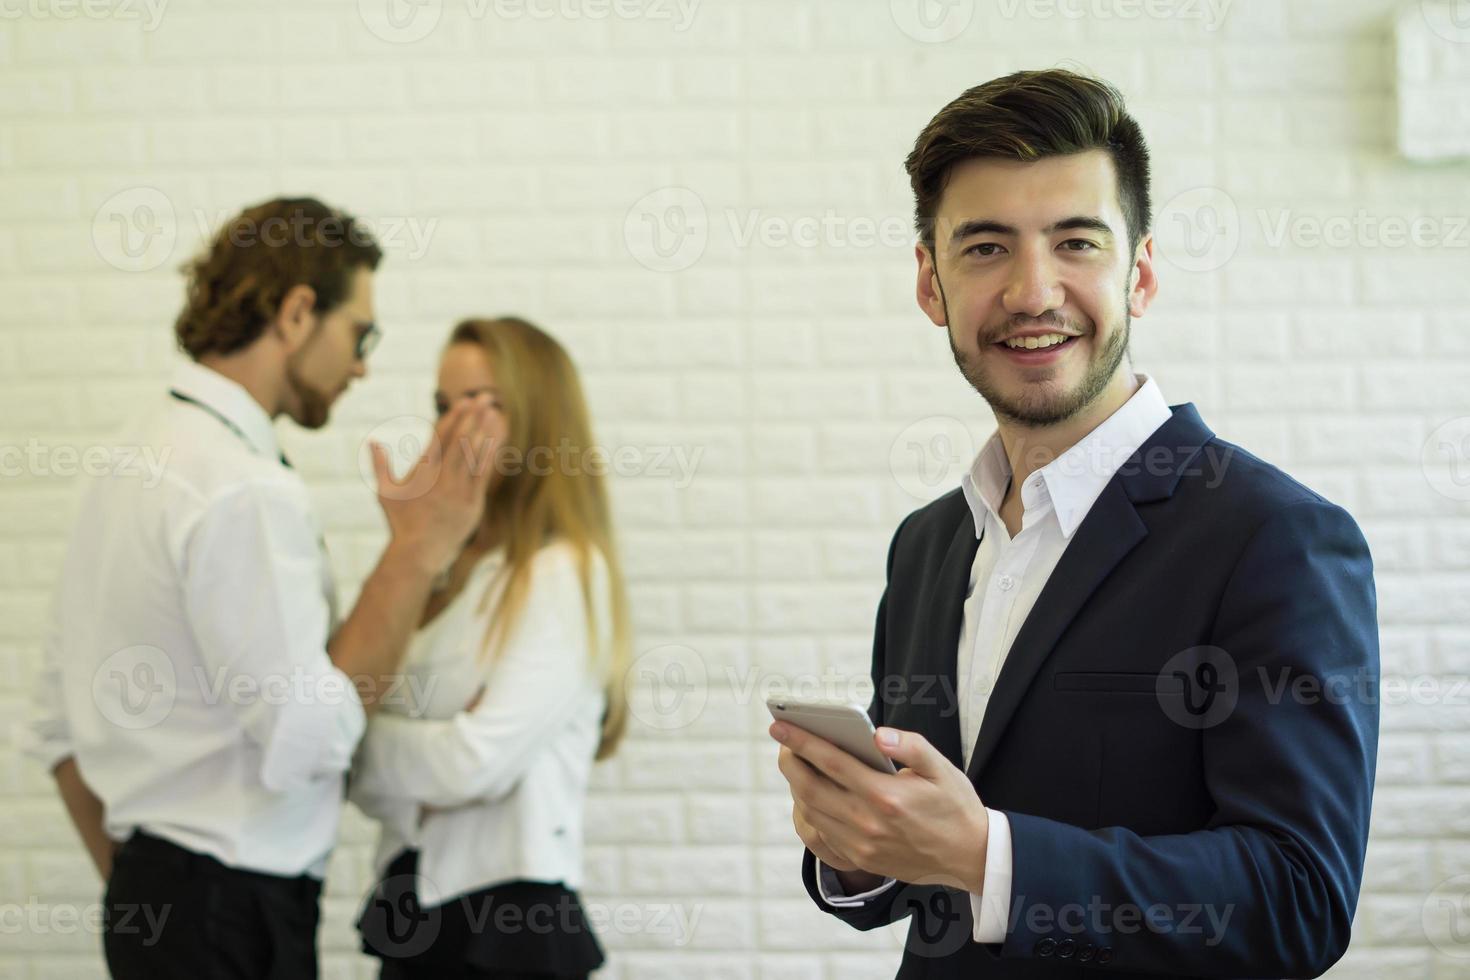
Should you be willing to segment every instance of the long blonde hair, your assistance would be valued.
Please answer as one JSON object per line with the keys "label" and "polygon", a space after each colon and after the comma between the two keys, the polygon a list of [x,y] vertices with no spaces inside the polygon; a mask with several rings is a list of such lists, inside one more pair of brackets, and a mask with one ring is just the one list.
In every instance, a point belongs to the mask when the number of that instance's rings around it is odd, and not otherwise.
{"label": "long blonde hair", "polygon": [[[505,316],[493,319],[468,319],[455,326],[447,345],[475,344],[486,353],[495,371],[497,388],[508,417],[506,448],[525,460],[541,447],[566,453],[577,465],[520,466],[504,468],[487,491],[486,518],[495,522],[493,540],[504,548],[506,558],[495,582],[504,582],[494,606],[486,648],[492,659],[500,654],[527,603],[533,559],[542,548],[558,540],[571,545],[577,557],[590,649],[602,671],[607,701],[596,759],[610,758],[625,731],[628,711],[623,681],[630,662],[631,641],[625,582],[617,556],[605,477],[586,463],[594,445],[588,409],[576,368],[561,344],[527,320]],[[602,556],[608,573],[611,647],[605,648],[594,602],[591,565],[597,552]],[[490,588],[481,603],[486,606],[497,589]]]}

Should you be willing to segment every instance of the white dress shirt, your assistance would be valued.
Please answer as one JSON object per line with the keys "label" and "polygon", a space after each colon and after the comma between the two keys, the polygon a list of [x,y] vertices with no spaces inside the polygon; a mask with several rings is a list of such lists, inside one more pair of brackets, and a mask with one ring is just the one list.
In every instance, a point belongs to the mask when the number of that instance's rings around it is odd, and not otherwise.
{"label": "white dress shirt", "polygon": [[196,363],[184,363],[174,373],[171,392],[122,438],[123,444],[151,447],[166,461],[157,486],[118,473],[98,478],[84,492],[54,599],[33,716],[23,735],[29,754],[49,768],[74,755],[84,780],[104,804],[106,833],[120,841],[139,828],[234,867],[280,875],[323,874],[336,838],[343,795],[343,777],[367,721],[356,689],[325,653],[335,622],[335,589],[306,487],[281,457],[270,417],[243,387]]}
{"label": "white dress shirt", "polygon": [[[957,655],[960,737],[965,771],[968,767],[990,697],[1004,659],[1075,532],[1109,481],[1137,450],[1172,414],[1155,380],[1135,374],[1139,387],[1125,404],[1055,460],[1031,474],[1021,489],[1022,527],[1013,539],[998,513],[1011,484],[1012,471],[998,432],[988,440],[960,484],[972,512],[978,545],[969,580]],[[975,942],[1004,943],[1011,895],[1012,859],[1009,822],[1004,813],[987,807],[990,823],[983,893],[971,895]],[[848,897],[832,870],[818,863],[817,881],[822,898],[835,907],[854,907],[894,885],[891,878],[869,891]]]}
{"label": "white dress shirt", "polygon": [[[503,648],[493,660],[483,652],[495,600],[503,586],[504,552],[493,551],[476,563],[462,591],[415,637],[403,667],[404,697],[389,700],[370,723],[349,781],[349,799],[383,824],[375,862],[379,876],[403,848],[418,848],[418,897],[423,907],[434,907],[466,893],[509,880],[561,882],[574,891],[582,883],[583,810],[606,703],[604,672],[593,659],[575,549],[558,541],[536,553],[525,608]],[[607,569],[599,555],[589,571],[601,649],[607,650],[611,627]],[[484,692],[472,710],[465,710],[483,684]],[[419,821],[421,806],[438,808]]]}

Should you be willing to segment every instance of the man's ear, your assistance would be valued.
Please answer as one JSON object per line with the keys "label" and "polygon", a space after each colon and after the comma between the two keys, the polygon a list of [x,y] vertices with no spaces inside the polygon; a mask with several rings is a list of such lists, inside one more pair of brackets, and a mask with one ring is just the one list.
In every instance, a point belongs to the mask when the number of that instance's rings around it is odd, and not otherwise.
{"label": "man's ear", "polygon": [[916,298],[921,309],[936,326],[947,327],[947,319],[942,291],[937,275],[933,251],[930,247],[921,242],[915,245],[915,253],[918,266],[916,288]]}
{"label": "man's ear", "polygon": [[1153,250],[1154,238],[1150,233],[1141,240],[1135,254],[1135,261],[1129,275],[1128,312],[1131,317],[1141,317],[1149,306],[1158,289],[1159,284],[1156,276]]}
{"label": "man's ear", "polygon": [[317,321],[315,313],[316,293],[309,285],[298,284],[291,287],[282,299],[271,327],[281,338],[288,352],[293,353],[301,348],[314,331]]}

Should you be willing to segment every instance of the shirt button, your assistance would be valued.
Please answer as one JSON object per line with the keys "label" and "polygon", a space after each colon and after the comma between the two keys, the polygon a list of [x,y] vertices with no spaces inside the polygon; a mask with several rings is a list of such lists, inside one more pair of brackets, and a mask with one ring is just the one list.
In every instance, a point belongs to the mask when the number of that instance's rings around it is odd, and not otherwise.
{"label": "shirt button", "polygon": [[1015,582],[1014,578],[1009,575],[1002,575],[997,582],[998,587],[1004,591],[1008,591],[1014,586]]}

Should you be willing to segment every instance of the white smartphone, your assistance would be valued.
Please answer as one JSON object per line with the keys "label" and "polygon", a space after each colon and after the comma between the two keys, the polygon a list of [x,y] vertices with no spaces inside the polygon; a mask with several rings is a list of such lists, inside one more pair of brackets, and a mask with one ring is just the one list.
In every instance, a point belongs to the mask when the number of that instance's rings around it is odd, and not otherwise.
{"label": "white smartphone", "polygon": [[879,751],[874,743],[875,729],[865,709],[860,705],[777,696],[767,697],[768,710],[776,720],[787,722],[828,741],[880,772],[893,773],[897,771],[890,759]]}

